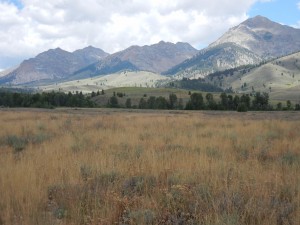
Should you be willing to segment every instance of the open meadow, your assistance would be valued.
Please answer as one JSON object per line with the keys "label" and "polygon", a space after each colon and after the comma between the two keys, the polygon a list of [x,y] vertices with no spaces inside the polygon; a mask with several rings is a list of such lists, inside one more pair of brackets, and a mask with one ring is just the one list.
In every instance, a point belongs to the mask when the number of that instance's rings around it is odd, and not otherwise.
{"label": "open meadow", "polygon": [[300,220],[300,112],[217,112],[157,111],[98,109],[64,109],[46,110],[24,109],[0,109],[0,225],[66,225],[159,224],[252,225],[298,225]]}

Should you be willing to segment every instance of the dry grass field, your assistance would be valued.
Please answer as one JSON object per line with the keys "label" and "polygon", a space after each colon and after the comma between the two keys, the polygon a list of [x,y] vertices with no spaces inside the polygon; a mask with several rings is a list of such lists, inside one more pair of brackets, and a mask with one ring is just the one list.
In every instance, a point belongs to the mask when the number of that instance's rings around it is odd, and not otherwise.
{"label": "dry grass field", "polygon": [[90,110],[71,110],[65,109],[49,111],[48,110],[0,110],[0,225],[42,225],[151,224],[177,224],[238,225],[242,224],[255,225],[280,225],[299,224],[300,218],[300,128],[300,113],[256,113],[250,112],[246,114],[214,112],[179,112]]}

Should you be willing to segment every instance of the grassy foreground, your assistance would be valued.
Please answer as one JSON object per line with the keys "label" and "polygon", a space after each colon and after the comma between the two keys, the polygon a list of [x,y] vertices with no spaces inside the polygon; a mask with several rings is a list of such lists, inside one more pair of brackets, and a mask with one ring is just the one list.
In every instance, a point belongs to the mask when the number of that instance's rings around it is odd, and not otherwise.
{"label": "grassy foreground", "polygon": [[300,217],[299,203],[300,199],[300,120],[292,121],[283,116],[279,119],[268,119],[268,113],[264,113],[265,120],[243,116],[236,116],[209,115],[198,112],[184,112],[164,113],[147,111],[146,113],[132,112],[67,113],[62,111],[45,112],[39,111],[0,111],[0,194],[0,225],[65,224],[188,224],[249,224],[272,225],[298,224]]}

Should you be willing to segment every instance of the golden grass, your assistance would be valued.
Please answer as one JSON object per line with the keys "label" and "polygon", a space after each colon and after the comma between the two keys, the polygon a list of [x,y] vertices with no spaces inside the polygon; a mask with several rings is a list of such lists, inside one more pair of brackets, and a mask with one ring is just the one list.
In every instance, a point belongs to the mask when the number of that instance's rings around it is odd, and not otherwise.
{"label": "golden grass", "polygon": [[146,113],[122,112],[95,114],[28,111],[0,111],[0,194],[0,224],[22,224],[26,225],[37,224],[218,224],[297,224],[300,220],[299,203],[300,173],[300,121],[290,121],[283,118],[275,120],[255,120],[238,117],[209,116],[199,113],[172,114],[151,112]]}

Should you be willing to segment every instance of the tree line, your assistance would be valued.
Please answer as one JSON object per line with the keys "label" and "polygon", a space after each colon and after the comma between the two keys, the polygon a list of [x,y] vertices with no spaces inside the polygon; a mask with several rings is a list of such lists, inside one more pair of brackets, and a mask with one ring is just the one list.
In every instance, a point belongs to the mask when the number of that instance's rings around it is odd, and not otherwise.
{"label": "tree line", "polygon": [[91,97],[83,94],[82,92],[77,92],[73,94],[71,92],[67,93],[59,92],[52,92],[34,93],[0,92],[0,106],[9,107],[30,107],[43,108],[66,107],[95,107],[96,105],[91,99]]}
{"label": "tree line", "polygon": [[265,92],[261,93],[262,92],[257,92],[253,94],[234,95],[225,93],[221,93],[219,97],[219,101],[216,101],[211,93],[207,93],[205,96],[205,100],[201,93],[195,93],[191,94],[190,99],[186,105],[185,109],[190,110],[236,110],[242,112],[250,110],[257,111],[285,110],[300,110],[300,104],[295,104],[294,107],[289,99],[284,107],[282,103],[278,103],[275,108],[269,103],[269,94]]}
{"label": "tree line", "polygon": [[[234,95],[226,93],[221,93],[217,101],[212,93],[208,93],[203,96],[202,93],[194,92],[196,93],[190,93],[190,98],[184,106],[183,100],[178,98],[174,93],[170,94],[168,98],[160,96],[159,97],[151,96],[148,98],[145,96],[141,98],[137,106],[132,106],[130,98],[127,98],[125,105],[126,108],[153,109],[174,109],[197,110],[222,110],[237,111],[244,112],[250,110],[260,111],[283,110],[300,110],[300,104],[293,106],[289,99],[284,107],[282,103],[278,103],[275,108],[269,103],[269,94],[257,92],[253,94]],[[118,100],[116,96],[112,96],[109,101],[108,107],[112,107],[116,108],[119,107]]]}
{"label": "tree line", "polygon": [[168,96],[170,97],[167,99],[161,96],[157,97],[153,96],[151,96],[147,99],[143,98],[140,99],[138,108],[143,109],[184,109],[182,99],[178,99],[176,95],[177,94],[172,93]]}
{"label": "tree line", "polygon": [[[300,104],[296,104],[294,105],[288,100],[285,105],[279,103],[274,107],[269,104],[269,97],[268,93],[263,93],[257,92],[253,94],[234,95],[226,93],[221,93],[217,100],[214,95],[210,93],[203,94],[197,92],[193,93],[189,92],[190,98],[185,104],[181,98],[178,98],[176,94],[172,93],[166,98],[161,96],[157,97],[153,96],[148,97],[145,95],[140,99],[138,105],[133,106],[130,98],[127,98],[125,105],[126,108],[153,109],[168,109],[172,110],[175,109],[179,110],[183,109],[188,110],[236,110],[241,112],[251,110],[300,110]],[[54,92],[32,93],[4,92],[0,92],[0,106],[5,107],[30,107],[43,108],[66,107],[97,107],[96,103],[91,99],[99,94],[101,93],[96,93],[89,95],[85,95],[81,92],[72,93]],[[126,96],[125,93],[114,93],[114,95],[110,98],[106,107],[117,108],[121,107],[118,102],[118,97]],[[102,95],[105,93],[102,90]]]}
{"label": "tree line", "polygon": [[219,97],[219,101],[216,101],[211,93],[207,93],[204,98],[201,93],[195,93],[191,94],[190,99],[187,103],[185,109],[190,110],[236,110],[241,112],[251,110],[271,110],[273,109],[269,102],[269,97],[268,93],[262,93],[258,92],[252,97],[248,94],[244,94],[240,96],[238,95],[233,96],[233,95],[225,93],[221,93]]}

